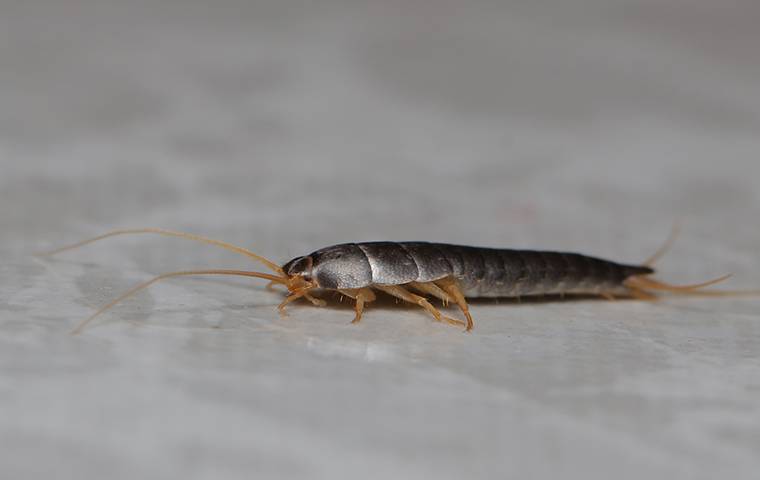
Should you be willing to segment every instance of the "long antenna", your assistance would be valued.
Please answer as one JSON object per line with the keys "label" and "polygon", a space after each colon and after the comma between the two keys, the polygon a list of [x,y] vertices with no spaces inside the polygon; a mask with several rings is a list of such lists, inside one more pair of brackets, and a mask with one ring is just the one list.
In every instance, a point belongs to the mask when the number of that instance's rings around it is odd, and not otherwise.
{"label": "long antenna", "polygon": [[141,228],[139,229],[123,229],[111,231],[99,236],[88,239],[47,252],[36,254],[40,256],[49,256],[84,246],[97,241],[114,236],[130,234],[143,234],[148,233],[188,239],[217,246],[246,256],[262,263],[274,271],[283,275],[285,275],[281,267],[275,263],[247,249],[221,241],[208,238],[193,234],[155,228]]}
{"label": "long antenna", "polygon": [[70,333],[75,335],[81,332],[90,322],[103,313],[124,300],[132,296],[138,292],[163,279],[182,276],[201,275],[230,275],[250,277],[262,278],[279,283],[285,283],[286,279],[265,273],[247,271],[233,270],[211,269],[213,270],[201,270],[181,271],[166,273],[158,276],[148,281],[142,283],[132,288],[120,296],[98,310],[90,316],[78,324]]}

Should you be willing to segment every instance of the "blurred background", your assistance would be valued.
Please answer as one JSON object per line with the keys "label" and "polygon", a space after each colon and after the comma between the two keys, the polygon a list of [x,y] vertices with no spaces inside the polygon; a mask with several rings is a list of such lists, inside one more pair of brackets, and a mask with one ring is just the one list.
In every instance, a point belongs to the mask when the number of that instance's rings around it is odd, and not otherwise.
{"label": "blurred background", "polygon": [[366,478],[542,478],[559,475],[572,478],[750,478],[760,466],[760,302],[750,299],[677,299],[653,305],[630,302],[475,303],[476,330],[470,335],[430,322],[424,313],[388,302],[369,308],[361,326],[349,326],[351,307],[343,302],[325,310],[297,304],[283,320],[275,311],[281,297],[256,282],[204,279],[167,281],[116,308],[79,337],[67,333],[79,320],[133,284],[167,270],[211,267],[248,268],[248,263],[227,252],[173,238],[123,238],[43,261],[28,254],[121,227],[153,226],[193,232],[243,245],[279,262],[333,243],[370,240],[417,240],[577,251],[629,262],[642,261],[662,244],[675,220],[684,227],[676,246],[660,264],[664,279],[687,283],[734,271],[730,287],[760,287],[760,160],[760,3],[749,0],[394,1],[178,1],[0,0],[0,473],[5,478],[251,478],[337,478],[360,475]]}

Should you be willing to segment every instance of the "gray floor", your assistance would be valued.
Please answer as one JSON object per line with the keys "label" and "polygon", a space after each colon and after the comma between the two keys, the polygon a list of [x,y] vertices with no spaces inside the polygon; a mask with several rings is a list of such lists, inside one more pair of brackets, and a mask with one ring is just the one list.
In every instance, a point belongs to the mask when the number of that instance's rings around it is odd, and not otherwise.
{"label": "gray floor", "polygon": [[636,263],[659,247],[677,218],[685,225],[677,245],[660,264],[662,278],[684,283],[734,271],[729,287],[760,287],[760,69],[757,1],[680,1],[432,2],[66,1],[4,2],[0,6],[0,477],[5,478],[435,478],[752,478],[760,465],[760,299],[669,299],[658,304],[628,302],[477,302],[472,307],[477,327],[470,335],[432,322],[423,312],[386,301],[369,309],[361,325],[349,325],[351,306],[337,301],[328,309],[295,304],[286,319],[275,313],[282,294],[266,291],[262,282],[204,278],[168,281],[120,305],[77,338],[66,333],[81,319],[131,285],[162,271],[202,267],[251,268],[247,259],[192,242],[154,237],[115,239],[49,260],[32,259],[28,254],[122,226],[160,226],[199,233],[247,246],[280,262],[330,243],[377,239],[420,239],[484,245],[575,250]]}

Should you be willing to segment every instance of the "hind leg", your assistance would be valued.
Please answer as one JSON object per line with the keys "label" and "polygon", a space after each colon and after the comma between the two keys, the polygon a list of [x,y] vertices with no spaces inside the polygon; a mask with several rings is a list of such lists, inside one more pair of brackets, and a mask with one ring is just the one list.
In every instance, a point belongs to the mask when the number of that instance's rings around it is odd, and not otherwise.
{"label": "hind leg", "polygon": [[458,326],[465,326],[464,322],[446,317],[425,299],[425,298],[410,292],[403,287],[396,285],[375,285],[376,288],[390,295],[400,299],[420,306],[426,309],[435,319],[437,321],[443,322]]}
{"label": "hind leg", "polygon": [[460,288],[457,281],[452,278],[446,278],[434,282],[453,298],[462,311],[466,319],[466,330],[469,331],[473,328],[473,320],[468,307],[465,297]]}
{"label": "hind leg", "polygon": [[450,295],[433,282],[411,282],[408,286],[416,290],[421,293],[431,295],[441,300],[444,306],[448,306],[449,303],[453,301]]}

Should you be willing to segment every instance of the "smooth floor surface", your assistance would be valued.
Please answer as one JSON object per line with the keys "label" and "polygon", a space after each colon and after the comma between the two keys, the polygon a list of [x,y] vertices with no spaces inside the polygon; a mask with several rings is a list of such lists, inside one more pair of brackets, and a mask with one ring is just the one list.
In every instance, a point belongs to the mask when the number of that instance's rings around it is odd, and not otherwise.
{"label": "smooth floor surface", "polygon": [[527,2],[64,1],[2,2],[0,18],[0,475],[3,479],[464,478],[691,479],[756,478],[760,460],[760,299],[667,298],[657,303],[597,300],[472,302],[475,330],[468,334],[432,321],[423,311],[386,300],[370,305],[360,325],[351,325],[351,303],[328,295],[329,308],[295,303],[284,318],[275,312],[283,292],[265,290],[265,282],[234,278],[169,279],[114,308],[77,337],[67,333],[82,319],[133,285],[161,272],[192,268],[264,268],[244,257],[189,241],[151,236],[112,239],[49,259],[30,254],[121,227],[155,226],[195,232],[242,245],[279,262],[333,243],[372,240],[417,240],[577,251],[627,262],[643,261],[663,243],[675,220],[682,223],[681,237],[659,264],[661,278],[683,284],[734,272],[724,288],[760,288],[760,75],[756,2],[586,0]]}

